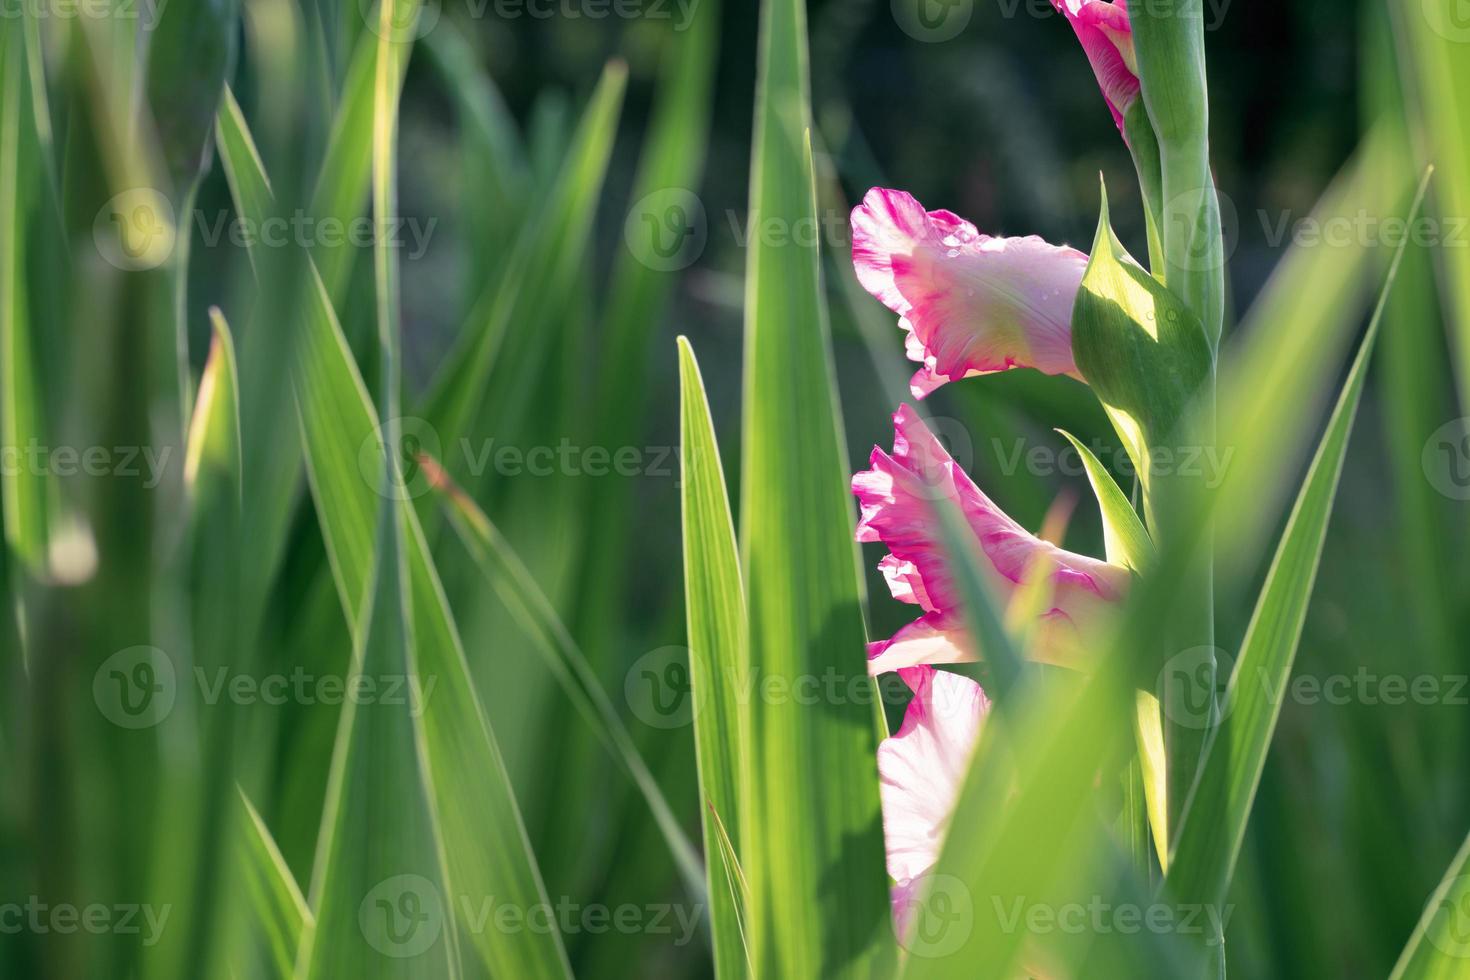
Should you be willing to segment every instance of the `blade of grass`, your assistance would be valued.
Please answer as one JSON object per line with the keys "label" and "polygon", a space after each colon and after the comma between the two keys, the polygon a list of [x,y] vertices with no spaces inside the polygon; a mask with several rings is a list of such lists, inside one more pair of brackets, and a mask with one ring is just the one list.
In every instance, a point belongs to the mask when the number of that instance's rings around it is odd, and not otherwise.
{"label": "blade of grass", "polygon": [[[1335,496],[1382,313],[1407,240],[1401,240],[1387,274],[1370,326],[1347,378],[1283,534],[1245,636],[1238,661],[1225,696],[1224,720],[1209,739],[1200,773],[1186,803],[1177,832],[1166,887],[1182,900],[1217,904],[1223,901],[1245,834],[1246,825],[1275,728],[1312,592]],[[1410,227],[1417,216],[1428,180],[1426,172],[1408,214]]]}
{"label": "blade of grass", "polygon": [[[678,269],[655,268],[647,253],[629,246],[618,250],[601,331],[604,342],[594,380],[593,411],[588,421],[587,444],[611,449],[637,444],[645,424],[650,393],[650,350],[663,349],[652,341],[681,275]],[[720,12],[714,3],[703,3],[688,30],[671,36],[667,66],[661,78],[655,118],[644,145],[631,197],[634,202],[630,222],[651,211],[664,218],[664,208],[687,206],[700,182],[708,138],[711,92],[718,57],[716,43]],[[594,521],[581,580],[579,612],[572,626],[597,664],[605,666],[608,654],[594,638],[615,636],[617,611],[625,606],[627,577],[619,569],[633,543],[631,518]],[[598,497],[603,514],[631,516],[634,481],[612,477],[587,489]]]}
{"label": "blade of grass", "polygon": [[742,915],[744,907],[737,853],[731,840],[739,840],[739,802],[742,797],[741,779],[748,747],[738,695],[742,680],[748,677],[745,592],[723,468],[698,363],[686,338],[678,338],[681,386],[682,510],[686,615],[690,654],[690,690],[695,707],[694,720],[716,976],[726,979],[745,975],[750,966]]}
{"label": "blade of grass", "polygon": [[455,24],[445,20],[426,36],[423,48],[455,106],[460,133],[462,165],[466,186],[474,189],[465,203],[470,275],[468,279],[466,302],[472,304],[502,273],[530,202],[528,165],[519,131],[493,80],[478,67],[475,50]]}
{"label": "blade of grass", "polygon": [[[435,807],[435,781],[423,727],[411,702],[349,700],[342,712],[312,887],[316,921],[302,945],[297,972],[307,980],[343,975],[377,977],[433,975],[460,976],[460,964],[453,919],[446,920],[444,903],[453,904]],[[404,548],[403,474],[399,464],[398,375],[400,342],[399,271],[391,245],[379,233],[374,249],[378,331],[383,382],[380,388],[383,444],[372,470],[364,467],[360,477],[380,476],[371,593],[361,615],[349,684],[365,679],[400,678],[422,684],[427,678],[417,661],[412,594]],[[416,3],[381,0],[372,118],[373,211],[380,233],[396,214],[397,102],[407,48],[398,33],[418,15]],[[347,608],[348,620],[356,619],[356,605]],[[401,933],[400,913],[408,920]]]}
{"label": "blade of grass", "polygon": [[1068,432],[1058,429],[1059,433],[1070,442],[1081,458],[1090,484],[1097,499],[1102,517],[1106,555],[1108,562],[1122,565],[1141,573],[1150,566],[1154,558],[1154,550],[1152,540],[1129,500],[1107,470],[1090,450],[1079,440]]}
{"label": "blade of grass", "polygon": [[290,980],[302,934],[315,927],[312,913],[265,823],[241,789],[237,794],[244,813],[237,839],[236,852],[252,912],[250,948],[260,951],[276,980]]}
{"label": "blade of grass", "polygon": [[[12,17],[0,26],[0,448],[8,458],[22,459],[29,445],[49,445],[42,429],[43,407],[40,370],[35,358],[25,265],[27,234],[37,159],[22,23]],[[5,507],[4,528],[7,543],[21,564],[37,577],[46,574],[51,489],[44,467],[6,465],[0,473],[0,499]]]}
{"label": "blade of grass", "polygon": [[[1215,540],[1218,599],[1223,606],[1237,598],[1238,583],[1255,572],[1268,532],[1277,525],[1293,470],[1284,463],[1307,446],[1316,406],[1324,402],[1337,376],[1332,369],[1350,342],[1366,301],[1364,273],[1375,252],[1361,235],[1342,241],[1323,242],[1312,247],[1293,246],[1277,266],[1239,328],[1240,341],[1222,356],[1219,387],[1219,448],[1230,455],[1220,474],[1221,526],[1231,528]],[[1408,187],[1396,180],[1386,133],[1376,130],[1369,134],[1314,208],[1311,218],[1324,223],[1351,221],[1354,214],[1390,214],[1402,201]]]}
{"label": "blade of grass", "polygon": [[[456,856],[451,881],[457,899],[453,911],[468,920],[489,897],[529,912],[549,907],[492,730],[469,677],[464,650],[415,513],[400,501],[406,530],[405,549],[419,676],[439,679],[433,695],[423,704],[425,743],[445,849]],[[291,375],[313,498],[345,617],[356,627],[373,560],[381,429],[366,388],[351,356],[321,279],[309,265],[314,288],[307,294]],[[463,924],[478,955],[492,971],[509,975],[564,975],[568,969],[557,932],[528,930],[510,934],[471,920]],[[246,210],[269,186],[255,154],[234,152],[231,165],[243,175],[235,200],[242,213],[260,219]],[[229,140],[221,152],[240,150],[245,140]]]}
{"label": "blade of grass", "polygon": [[611,151],[626,79],[626,68],[620,61],[608,64],[580,124],[564,166],[538,213],[527,221],[509,265],[492,290],[476,303],[467,328],[461,334],[432,385],[423,410],[443,445],[455,445],[477,420],[487,420],[489,430],[502,434],[515,428],[506,411],[519,403],[540,374],[551,310],[560,309],[581,269]]}
{"label": "blade of grass", "polygon": [[536,648],[567,695],[611,755],[622,766],[641,791],[692,895],[704,893],[702,863],[592,668],[524,563],[490,520],[465,493],[452,483],[437,462],[423,456],[418,461],[444,496],[450,522],[481,573],[525,631],[533,638]]}
{"label": "blade of grass", "polygon": [[[1431,164],[1442,174],[1434,188],[1435,210],[1445,223],[1462,222],[1470,210],[1470,100],[1463,94],[1470,89],[1470,59],[1465,56],[1466,33],[1463,19],[1456,19],[1455,4],[1399,2],[1389,4],[1399,48],[1411,125],[1421,165]],[[1435,250],[1446,307],[1450,314],[1456,374],[1462,402],[1470,402],[1470,249],[1444,247]]]}
{"label": "blade of grass", "polygon": [[[1102,516],[1106,554],[1109,561],[1143,574],[1156,559],[1152,540],[1129,500],[1097,457],[1079,440],[1066,431],[1058,430],[1078,452],[1099,505]],[[1137,770],[1138,785],[1143,791],[1147,825],[1152,835],[1154,848],[1165,870],[1168,862],[1167,760],[1159,701],[1152,692],[1140,690],[1136,694],[1134,731],[1138,749]]]}
{"label": "blade of grass", "polygon": [[[811,143],[805,5],[797,0],[768,0],[763,4],[749,206],[751,221],[780,222],[792,232],[784,245],[753,237],[747,260],[741,544],[748,593],[750,669],[761,684],[810,685],[819,677],[838,691],[874,692],[866,674],[862,595],[847,482],[848,466],[833,376],[818,245],[798,229],[818,227]],[[880,968],[891,949],[875,759],[874,699],[834,696],[813,707],[793,697],[752,697],[746,722],[750,736],[738,845],[751,888],[749,923],[755,974],[778,976],[858,976]]]}
{"label": "blade of grass", "polygon": [[1430,899],[1421,918],[1395,967],[1390,980],[1452,980],[1466,976],[1466,960],[1470,957],[1470,942],[1466,938],[1465,923],[1470,911],[1470,836],[1465,842],[1446,871],[1444,878]]}
{"label": "blade of grass", "polygon": [[[311,890],[315,921],[303,938],[296,965],[297,980],[344,976],[377,977],[460,976],[452,908],[456,898],[444,877],[430,785],[449,774],[432,772],[421,742],[413,699],[346,699],[341,713]],[[346,689],[361,690],[353,685],[425,678],[416,664],[406,567],[397,543],[402,532],[392,494],[385,492],[377,540],[373,590],[364,606]],[[384,454],[386,480],[393,476]]]}

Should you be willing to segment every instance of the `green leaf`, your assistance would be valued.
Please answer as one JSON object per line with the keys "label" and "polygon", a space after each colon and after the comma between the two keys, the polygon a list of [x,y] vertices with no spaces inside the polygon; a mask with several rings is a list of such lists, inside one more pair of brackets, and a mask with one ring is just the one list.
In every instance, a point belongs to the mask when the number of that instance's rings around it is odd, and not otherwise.
{"label": "green leaf", "polygon": [[[1470,212],[1470,100],[1464,96],[1470,88],[1470,60],[1465,57],[1467,37],[1463,11],[1454,4],[1427,2],[1422,4],[1396,3],[1388,6],[1395,19],[1395,35],[1403,56],[1408,109],[1421,165],[1433,165],[1442,175],[1435,183],[1433,208],[1447,228],[1461,224]],[[1442,286],[1447,299],[1457,380],[1462,397],[1470,397],[1470,249],[1447,246],[1436,250]]]}
{"label": "green leaf", "polygon": [[148,44],[147,95],[157,133],[159,150],[177,201],[186,198],[207,166],[211,132],[226,78],[231,74],[238,17],[238,0],[196,0],[190,3],[163,5]]}
{"label": "green leaf", "polygon": [[[1279,263],[1241,324],[1240,339],[1220,361],[1218,447],[1230,456],[1220,472],[1216,516],[1231,533],[1216,535],[1217,574],[1227,597],[1236,580],[1254,581],[1269,537],[1276,529],[1298,472],[1292,460],[1313,444],[1313,420],[1337,387],[1344,353],[1350,348],[1369,298],[1370,262],[1376,255],[1367,236],[1351,235],[1292,247]],[[1355,221],[1357,215],[1395,214],[1412,188],[1384,131],[1375,130],[1368,135],[1311,212],[1313,225],[1324,228]]]}
{"label": "green leaf", "polygon": [[744,903],[737,851],[721,842],[739,840],[739,805],[747,739],[741,727],[740,683],[749,676],[745,594],[723,468],[699,368],[688,339],[678,338],[681,388],[682,503],[686,610],[690,655],[690,688],[692,697],[716,976],[727,979],[746,975],[748,965],[742,914]]}
{"label": "green leaf", "polygon": [[1149,568],[1154,558],[1153,543],[1132,505],[1112,476],[1091,451],[1079,440],[1068,432],[1058,429],[1059,433],[1069,441],[1080,456],[1101,512],[1107,561],[1122,565],[1140,574]]}
{"label": "green leaf", "polygon": [[[1162,239],[1165,262],[1162,278],[1199,319],[1212,350],[1218,344],[1223,327],[1225,258],[1218,197],[1210,167],[1208,102],[1204,34],[1203,0],[1180,0],[1167,6],[1145,5],[1129,10],[1142,99],[1157,139],[1160,176],[1158,227]],[[1140,166],[1140,173],[1149,173],[1148,166]]]}
{"label": "green leaf", "polygon": [[1213,356],[1198,319],[1183,302],[1133,261],[1110,228],[1106,192],[1104,188],[1095,242],[1073,311],[1073,350],[1079,368],[1105,407],[1133,461],[1149,507],[1153,478],[1150,452],[1168,446],[1177,435],[1186,412],[1206,386],[1212,372]]}
{"label": "green leaf", "polygon": [[611,151],[626,80],[626,66],[619,61],[608,64],[579,126],[568,157],[539,211],[527,219],[508,268],[479,302],[431,388],[424,413],[444,445],[456,443],[477,419],[487,419],[496,433],[514,428],[509,412],[522,406],[536,379],[549,343],[541,329],[550,327],[548,312],[561,308],[582,268]]}
{"label": "green leaf", "polygon": [[186,442],[184,479],[186,488],[196,501],[196,508],[206,505],[199,503],[223,492],[238,505],[240,491],[241,445],[238,394],[238,375],[233,337],[221,311],[215,308],[210,311],[213,340],[200,381],[196,404]]}
{"label": "green leaf", "polygon": [[[1008,631],[1002,610],[990,582],[994,573],[957,501],[950,499],[937,499],[932,502],[933,519],[940,525],[947,548],[947,557],[958,593],[964,604],[966,624],[983,654],[989,669],[988,693],[999,703],[1007,706],[1022,676],[1024,665],[1020,648],[1025,646]],[[1037,619],[1050,604],[1050,579],[1044,575],[1029,575],[1014,601],[1016,606],[1035,609]],[[1027,616],[1022,619],[1029,624],[1035,618]]]}
{"label": "green leaf", "polygon": [[267,826],[242,789],[238,797],[244,813],[237,839],[237,855],[252,914],[249,931],[251,949],[262,950],[276,980],[292,980],[297,952],[303,933],[315,926],[312,913]]}
{"label": "green leaf", "polygon": [[[529,193],[530,176],[522,142],[514,120],[492,78],[477,64],[477,53],[455,22],[443,20],[424,39],[424,50],[454,103],[459,130],[465,186],[475,189],[464,201],[470,267],[494,282],[502,272],[526,210],[534,200]],[[467,284],[470,302],[483,290],[484,284],[477,280]]]}
{"label": "green leaf", "polygon": [[521,558],[476,504],[441,472],[436,461],[425,458],[418,461],[432,473],[431,481],[444,494],[451,523],[479,570],[527,634],[572,703],[615,760],[621,764],[642,793],[692,894],[700,895],[704,890],[702,862],[682,828],[628,731],[592,668]]}
{"label": "green leaf", "polygon": [[[453,915],[458,896],[446,882],[430,785],[451,778],[451,773],[431,771],[425,737],[416,716],[433,697],[396,699],[344,698],[311,888],[316,923],[304,936],[296,971],[301,978],[460,976]],[[373,589],[359,623],[346,690],[365,690],[367,684],[420,683],[435,676],[418,663],[406,569],[400,547],[401,510],[387,492],[382,499]]]}
{"label": "green leaf", "polygon": [[[718,58],[719,8],[709,2],[702,3],[688,30],[669,34],[654,119],[644,145],[601,322],[602,343],[591,404],[598,407],[587,421],[587,445],[606,447],[636,446],[646,425],[652,386],[650,351],[662,348],[653,342],[670,298],[681,284],[685,264],[696,260],[703,205],[694,192],[699,186],[707,148],[712,85]],[[594,489],[604,513],[616,518],[591,522],[574,629],[589,643],[616,630],[618,611],[626,607],[627,577],[620,573],[632,544],[633,521],[621,518],[632,510],[635,482],[618,478],[598,480]],[[670,215],[685,215],[683,248],[666,264],[645,243],[650,219],[661,230]],[[595,663],[605,663],[611,652],[588,646]]]}
{"label": "green leaf", "polygon": [[[753,236],[747,262],[741,541],[748,592],[750,669],[761,685],[831,684],[836,691],[872,692],[865,665],[865,632],[848,481],[850,472],[836,400],[817,243],[799,229],[818,227],[811,147],[805,5],[801,0],[766,0],[763,6],[749,212],[752,221],[781,223],[792,233],[780,244]],[[751,890],[750,927],[754,972],[767,976],[852,976],[870,973],[884,959],[890,933],[876,773],[873,704],[866,698],[842,696],[814,708],[795,698],[752,697],[747,722],[751,740],[738,843]]]}
{"label": "green leaf", "polygon": [[[36,189],[37,155],[22,23],[12,18],[0,27],[0,449],[8,459],[24,459],[30,445],[50,445],[43,431],[44,404],[28,294],[26,264],[29,218]],[[0,469],[0,499],[4,506],[4,530],[8,546],[33,575],[43,576],[46,568],[52,491],[45,467],[7,465]]]}
{"label": "green leaf", "polygon": [[[345,607],[346,618],[357,626],[348,691],[363,683],[417,683],[421,698],[347,700],[341,712],[311,892],[317,920],[303,942],[298,968],[307,980],[342,975],[374,977],[460,976],[453,907],[457,896],[450,887],[435,806],[437,789],[423,721],[425,683],[437,675],[421,669],[405,546],[403,477],[397,454],[400,438],[397,404],[400,318],[396,256],[380,235],[374,248],[378,327],[384,380],[381,390],[384,444],[357,476],[379,493],[368,597],[359,618],[357,603]],[[408,55],[395,36],[398,23],[412,23],[416,4],[381,0],[372,123],[374,215],[384,227],[396,213],[396,143],[400,64]]]}
{"label": "green leaf", "polygon": [[[547,902],[495,738],[469,676],[465,653],[415,513],[400,500],[416,665],[419,678],[437,678],[437,686],[423,706],[424,749],[433,778],[434,808],[446,851],[455,855],[449,884],[455,897],[452,912],[462,917],[479,916],[490,898],[533,914]],[[358,616],[373,563],[382,438],[378,419],[319,276],[309,267],[313,289],[305,296],[291,377],[315,505],[345,617],[360,631]],[[557,932],[531,930],[509,933],[469,921],[466,930],[478,956],[494,972],[509,975],[564,975],[568,969]],[[259,219],[262,215],[247,209],[263,200],[269,186],[257,155],[247,152],[248,135],[240,118],[220,147],[238,176],[231,180],[240,214]],[[404,462],[409,483],[420,476]]]}
{"label": "green leaf", "polygon": [[[379,45],[377,35],[364,33],[352,57],[343,84],[342,95],[311,203],[311,216],[319,222],[336,222],[343,228],[363,214],[372,173],[372,144],[375,86],[378,76]],[[315,241],[312,248],[312,258],[334,303],[340,306],[358,248],[352,241]],[[401,86],[407,59],[395,59],[389,66],[390,82],[395,88]]]}
{"label": "green leaf", "polygon": [[[1123,565],[1141,574],[1153,566],[1156,559],[1152,540],[1133,507],[1104,466],[1086,446],[1068,432],[1058,430],[1073,446],[1080,456],[1101,511],[1107,560]],[[1148,823],[1156,851],[1167,868],[1168,843],[1167,761],[1159,702],[1152,692],[1136,691],[1134,728],[1138,754],[1139,776],[1143,790]]]}
{"label": "green leaf", "polygon": [[1454,980],[1466,976],[1466,965],[1470,955],[1470,942],[1467,938],[1465,923],[1470,917],[1470,838],[1469,836],[1445,873],[1444,878],[1427,904],[1424,912],[1396,965],[1390,980]]}
{"label": "green leaf", "polygon": [[[1180,900],[1222,904],[1238,856],[1306,616],[1349,439],[1386,300],[1403,254],[1405,239],[1401,240],[1385,281],[1370,326],[1344,385],[1285,529],[1259,597],[1222,708],[1224,719],[1208,741],[1199,776],[1185,807],[1174,844],[1167,886]],[[1427,173],[1408,215],[1410,226],[1417,216],[1427,181]]]}

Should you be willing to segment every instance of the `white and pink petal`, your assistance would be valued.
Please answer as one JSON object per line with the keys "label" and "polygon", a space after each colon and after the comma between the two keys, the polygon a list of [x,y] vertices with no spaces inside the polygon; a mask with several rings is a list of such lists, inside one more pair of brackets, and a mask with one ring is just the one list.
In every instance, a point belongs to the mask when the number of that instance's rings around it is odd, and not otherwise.
{"label": "white and pink petal", "polygon": [[946,381],[1027,366],[1046,373],[1080,377],[1071,353],[1070,314],[1087,260],[1084,254],[1069,247],[1052,245],[1037,237],[1003,238],[980,234],[974,226],[947,211],[927,211],[912,195],[895,189],[873,188],[852,214],[854,266],[861,285],[900,317],[899,325],[910,333],[905,345],[908,356],[923,365],[910,384],[916,397],[922,397]]}

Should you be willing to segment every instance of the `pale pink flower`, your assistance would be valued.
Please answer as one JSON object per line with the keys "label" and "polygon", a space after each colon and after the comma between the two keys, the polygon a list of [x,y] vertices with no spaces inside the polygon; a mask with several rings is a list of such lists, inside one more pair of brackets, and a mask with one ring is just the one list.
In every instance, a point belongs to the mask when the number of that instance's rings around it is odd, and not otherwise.
{"label": "pale pink flower", "polygon": [[899,731],[881,743],[877,752],[888,875],[896,882],[892,890],[893,915],[900,937],[909,934],[916,889],[922,886],[922,877],[934,867],[990,702],[977,683],[959,675],[921,666],[902,669],[899,674],[914,693]]}
{"label": "pale pink flower", "polygon": [[1082,45],[1116,124],[1123,131],[1123,118],[1140,93],[1140,83],[1126,0],[1052,0],[1053,6],[1067,18]]}
{"label": "pale pink flower", "polygon": [[874,674],[920,664],[971,662],[984,656],[965,627],[964,606],[955,586],[945,541],[935,508],[944,499],[959,507],[992,576],[991,585],[999,602],[1007,604],[1030,575],[1045,574],[1049,579],[1052,600],[1042,616],[1030,654],[1039,661],[1064,666],[1085,666],[1098,647],[1097,628],[1123,598],[1132,574],[1124,567],[1067,551],[1030,533],[996,506],[956,463],[910,407],[904,405],[894,415],[894,446],[892,456],[876,446],[870,457],[870,469],[856,474],[851,485],[862,509],[856,537],[863,542],[882,541],[891,552],[878,564],[895,599],[920,606],[925,613],[886,640],[869,644],[869,670]]}
{"label": "pale pink flower", "polygon": [[852,213],[853,257],[858,279],[866,289],[900,317],[899,325],[908,331],[907,356],[923,365],[910,382],[914,395],[921,398],[947,381],[1020,367],[1080,378],[1071,349],[1071,314],[1088,256],[1070,247],[1052,245],[1037,237],[1003,238],[980,234],[974,226],[946,210],[926,211],[910,193],[874,187]]}

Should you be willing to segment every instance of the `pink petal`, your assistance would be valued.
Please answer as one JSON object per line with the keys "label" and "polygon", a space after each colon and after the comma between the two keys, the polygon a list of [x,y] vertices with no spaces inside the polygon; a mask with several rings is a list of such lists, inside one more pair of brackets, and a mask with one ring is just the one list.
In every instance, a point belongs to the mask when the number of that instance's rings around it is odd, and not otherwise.
{"label": "pink petal", "polygon": [[999,599],[1007,603],[1027,577],[1041,567],[1050,578],[1053,605],[1043,614],[1036,656],[1043,661],[1072,665],[1086,652],[1088,635],[1099,618],[1122,599],[1131,577],[1126,568],[1064,550],[1026,531],[990,500],[961,469],[911,408],[903,405],[893,416],[895,431],[893,454],[874,448],[869,469],[855,475],[851,486],[860,503],[859,541],[882,541],[891,552],[879,563],[894,598],[919,605],[926,614],[885,641],[869,645],[869,671],[876,673],[922,663],[946,663],[973,660],[979,654],[963,628],[963,605],[950,570],[947,552],[934,508],[940,499],[957,503],[993,575],[992,584]]}
{"label": "pink petal", "polygon": [[901,887],[894,894],[896,913],[901,890],[936,863],[943,837],[990,704],[981,688],[969,678],[927,667],[913,667],[899,673],[914,693],[899,732],[881,742],[877,752],[888,873]]}
{"label": "pink petal", "polygon": [[1124,115],[1139,95],[1140,86],[1129,18],[1124,0],[1112,3],[1101,0],[1052,0],[1054,6],[1067,18],[1083,47],[1117,126],[1122,132]]}
{"label": "pink petal", "polygon": [[891,671],[896,671],[921,665],[975,662],[978,658],[967,633],[959,622],[951,622],[940,613],[930,613],[902,627],[888,640],[869,643],[867,648],[869,673],[875,676]]}
{"label": "pink petal", "polygon": [[1079,376],[1071,353],[1070,314],[1088,258],[1073,248],[1050,245],[1038,237],[1000,238],[979,234],[974,226],[947,211],[925,211],[916,199],[902,191],[873,188],[852,213],[854,263],[859,280],[868,291],[900,316],[900,326],[911,333],[906,343],[908,357],[924,365],[911,382],[916,397],[922,397],[946,381],[1018,367],[1032,367],[1049,374]]}

